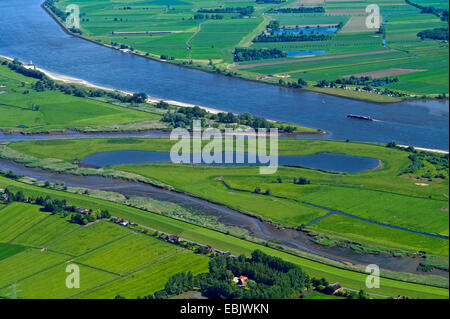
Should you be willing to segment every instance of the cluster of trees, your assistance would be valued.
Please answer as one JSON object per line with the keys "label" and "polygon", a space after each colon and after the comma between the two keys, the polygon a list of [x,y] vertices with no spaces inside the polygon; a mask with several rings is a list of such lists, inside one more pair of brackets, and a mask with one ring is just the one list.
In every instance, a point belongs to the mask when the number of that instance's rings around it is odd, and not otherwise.
{"label": "cluster of trees", "polygon": [[193,290],[195,286],[198,287],[198,282],[197,277],[196,279],[190,271],[186,273],[179,273],[169,278],[165,285],[164,289],[158,291],[153,294],[145,296],[141,299],[164,299],[181,294],[181,293]]}
{"label": "cluster of trees", "polygon": [[44,4],[47,8],[53,12],[57,17],[64,21],[67,17],[68,15],[69,14],[65,12],[56,7],[56,3],[60,0],[46,0]]}
{"label": "cluster of trees", "polygon": [[282,8],[270,9],[269,12],[282,13],[323,13],[325,12],[325,8],[323,7],[299,7],[297,8]]}
{"label": "cluster of trees", "polygon": [[15,59],[11,62],[4,61],[3,60],[2,65],[7,65],[9,69],[25,76],[30,77],[37,79],[42,80],[46,78],[46,75],[40,71],[32,69],[25,68],[22,64],[21,62],[16,59]]}
{"label": "cluster of trees", "polygon": [[[384,85],[388,83],[398,82],[398,78],[390,79],[386,78],[384,79],[380,79],[374,80],[369,83],[363,83],[364,87],[355,87],[354,90],[357,91],[361,91],[383,95],[398,97],[402,97],[407,96],[407,94],[386,88],[382,89],[375,87],[371,86],[379,86]],[[338,80],[332,81],[325,80],[321,80],[314,86],[322,88],[334,88],[347,89],[346,84],[342,84],[349,81],[346,79],[342,79]],[[348,84],[354,84],[364,82],[361,79],[357,79],[352,82]]]}
{"label": "cluster of trees", "polygon": [[[222,112],[215,114],[211,114],[197,106],[193,107],[181,107],[175,112],[169,112],[164,114],[162,121],[168,123],[173,127],[190,127],[193,120],[201,120],[204,126],[206,122],[209,119],[218,123],[244,125],[255,129],[262,128],[270,129],[276,127],[275,123],[269,121],[261,117],[254,116],[247,112],[245,113],[236,115],[230,112],[226,113]],[[295,126],[286,125],[282,125],[277,128],[282,132],[290,133],[295,131]],[[165,108],[165,104],[163,104],[161,108]],[[161,102],[156,105],[158,106]]]}
{"label": "cluster of trees", "polygon": [[330,285],[330,284],[325,278],[317,279],[313,278],[311,281],[312,286],[315,287],[315,290],[320,292],[326,294],[330,295],[333,294],[337,296],[345,297],[349,299],[368,299],[368,297],[365,292],[361,290],[358,292],[354,291],[340,290],[336,291],[334,287]]}
{"label": "cluster of trees", "polygon": [[351,77],[342,78],[332,81],[324,80],[318,81],[317,87],[337,87],[340,85],[373,85],[375,86],[383,84],[383,85],[391,83],[395,83],[399,81],[398,77],[391,78],[387,77],[374,80],[369,76],[364,76],[360,77],[350,76]]}
{"label": "cluster of trees", "polygon": [[156,108],[163,109],[167,109],[169,108],[169,104],[166,102],[161,100],[161,101],[158,102],[155,106]]}
{"label": "cluster of trees", "polygon": [[417,33],[417,36],[423,40],[425,39],[444,40],[449,40],[449,31],[448,27],[446,28],[440,28],[428,29]]}
{"label": "cluster of trees", "polygon": [[259,35],[253,39],[253,42],[292,42],[315,41],[326,41],[332,39],[333,36],[328,34],[301,34],[295,35],[291,34],[269,35],[263,32]]}
{"label": "cluster of trees", "polygon": [[436,7],[428,6],[424,6],[415,3],[410,0],[405,0],[406,3],[415,7],[421,10],[421,13],[424,13],[433,14],[440,18],[443,21],[449,21],[449,13],[448,9],[434,8]]}
{"label": "cluster of trees", "polygon": [[179,108],[176,112],[169,112],[164,114],[162,121],[169,123],[173,127],[181,127],[183,128],[192,126],[192,120],[201,120],[203,126],[207,119],[205,118],[208,113],[203,109],[202,109],[197,106],[194,107],[183,107]]}
{"label": "cluster of trees", "polygon": [[172,55],[172,57],[167,56],[169,55],[162,54],[161,56],[160,54],[160,59],[165,60],[175,60],[175,59]]}
{"label": "cluster of trees", "polygon": [[145,103],[148,97],[145,93],[135,93],[132,95],[127,95],[117,92],[112,92],[95,89],[87,89],[70,84],[60,83],[56,83],[42,72],[38,70],[30,69],[25,68],[20,61],[16,59],[11,62],[4,61],[1,65],[7,65],[12,70],[20,74],[30,77],[40,79],[31,86],[36,92],[42,92],[48,89],[51,90],[58,90],[68,95],[72,95],[78,97],[101,97],[106,95],[123,103],[129,103],[136,104]]}
{"label": "cluster of trees", "polygon": [[[203,295],[211,299],[280,299],[295,298],[302,292],[309,282],[309,278],[299,266],[265,254],[259,250],[255,250],[249,259],[242,255],[237,258],[233,258],[229,256],[222,256],[212,259],[209,264],[209,273],[198,275],[201,291]],[[248,277],[247,289],[243,289],[233,282],[233,277],[242,275]]]}
{"label": "cluster of trees", "polygon": [[215,20],[220,20],[224,18],[224,16],[219,14],[214,14],[208,15],[210,14],[204,14],[198,13],[193,16],[194,20],[201,20],[206,19],[206,20],[210,19]]}
{"label": "cluster of trees", "polygon": [[[232,113],[225,113],[221,112],[221,113],[211,115],[211,119],[221,123],[236,123],[241,125],[245,125],[255,129],[262,128],[270,129],[276,127],[274,123],[267,120],[261,117],[254,116],[247,112],[242,114],[235,115]],[[291,132],[295,131],[295,127],[287,125],[285,126],[278,126],[279,130],[283,132]]]}
{"label": "cluster of trees", "polygon": [[252,15],[254,11],[254,7],[252,6],[248,6],[246,7],[231,7],[225,8],[205,9],[201,9],[197,10],[197,12],[202,13],[238,13],[243,16],[250,16]]}
{"label": "cluster of trees", "polygon": [[261,4],[277,4],[282,3],[287,1],[285,0],[256,0],[256,3]]}
{"label": "cluster of trees", "polygon": [[443,154],[428,152],[418,151],[412,146],[406,147],[408,148],[398,146],[398,144],[394,141],[392,141],[388,143],[387,142],[386,147],[393,148],[411,153],[408,158],[412,163],[400,174],[414,174],[418,172],[421,168],[425,167],[425,161],[433,165],[435,169],[435,173],[433,175],[430,171],[421,176],[429,179],[434,178],[438,178],[445,179],[446,175],[442,172],[448,172],[449,168],[449,154]]}
{"label": "cluster of trees", "polygon": [[286,57],[286,53],[280,50],[275,48],[271,49],[260,49],[240,48],[236,48],[234,52],[234,61],[238,62],[243,61],[247,61],[265,59],[270,59],[281,58]]}
{"label": "cluster of trees", "polygon": [[82,225],[86,225],[88,222],[92,222],[99,219],[107,218],[111,217],[110,213],[106,210],[102,210],[101,212],[95,212],[90,210],[88,214],[84,215],[77,212],[77,208],[72,205],[68,205],[66,200],[53,199],[48,196],[44,197],[40,196],[36,198],[28,197],[21,191],[15,193],[6,188],[3,193],[8,195],[6,200],[4,200],[8,203],[13,202],[23,202],[32,203],[41,206],[43,206],[42,211],[51,213],[56,214],[65,213],[65,216],[69,214],[69,213],[73,213],[70,218],[70,222],[75,223]]}
{"label": "cluster of trees", "polygon": [[294,177],[293,180],[293,182],[294,184],[303,185],[311,184],[311,182],[308,178],[302,177],[297,177],[299,178]]}
{"label": "cluster of trees", "polygon": [[273,20],[271,21],[270,21],[268,25],[267,24],[266,29],[274,31],[278,30],[280,27],[280,25],[278,21],[274,20]]}
{"label": "cluster of trees", "polygon": [[91,211],[87,214],[76,213],[71,215],[70,221],[71,223],[75,223],[81,225],[85,225],[89,223],[89,222],[93,222],[100,219],[106,219],[111,217],[110,213],[106,210],[103,210],[100,212]]}
{"label": "cluster of trees", "polygon": [[261,188],[258,186],[254,189],[253,193],[258,194],[269,195],[269,197],[272,193],[270,189],[268,189],[264,192],[262,192]]}
{"label": "cluster of trees", "polygon": [[306,86],[307,86],[307,82],[301,78],[300,78],[296,81],[298,82],[286,81],[280,78],[278,84],[281,86],[292,88],[302,88]]}

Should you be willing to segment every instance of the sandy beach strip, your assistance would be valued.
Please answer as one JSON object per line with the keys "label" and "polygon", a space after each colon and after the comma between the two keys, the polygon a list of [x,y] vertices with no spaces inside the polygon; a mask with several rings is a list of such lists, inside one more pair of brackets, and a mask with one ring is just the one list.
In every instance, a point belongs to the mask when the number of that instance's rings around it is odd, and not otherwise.
{"label": "sandy beach strip", "polygon": [[[98,89],[113,92],[119,92],[128,95],[132,95],[136,92],[132,92],[105,87],[93,84],[87,81],[73,77],[68,76],[55,73],[49,71],[34,65],[31,65],[21,61],[24,67],[28,69],[34,69],[40,71],[53,80],[71,84],[81,85],[86,87]],[[202,109],[213,114],[226,113],[225,111],[220,110],[203,106],[196,105],[188,103],[177,101],[163,99],[152,97],[148,97],[147,102],[150,103],[157,103],[163,101],[171,105],[182,107],[193,107],[197,106]],[[10,61],[15,60],[10,57],[0,55],[0,57]]]}
{"label": "sandy beach strip", "polygon": [[[438,153],[443,154],[449,154],[449,152],[448,150],[434,149],[430,148],[416,147],[414,145],[414,149],[419,150],[417,151],[422,151]],[[398,144],[397,146],[404,148],[408,148],[410,146],[406,145],[402,145]]]}

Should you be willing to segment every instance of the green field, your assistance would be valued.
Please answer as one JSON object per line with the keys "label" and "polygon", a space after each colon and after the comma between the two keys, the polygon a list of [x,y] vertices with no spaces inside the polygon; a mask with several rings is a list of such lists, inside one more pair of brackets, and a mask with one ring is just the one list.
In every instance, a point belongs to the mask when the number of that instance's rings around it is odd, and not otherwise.
{"label": "green field", "polygon": [[139,111],[124,108],[88,98],[83,98],[67,95],[61,92],[48,90],[40,93],[31,88],[37,80],[12,71],[6,66],[0,64],[0,91],[5,91],[5,94],[0,94],[0,129],[8,131],[25,131],[29,132],[59,130],[67,128],[88,129],[103,126],[121,125],[151,120],[158,121],[161,117],[160,115]]}
{"label": "green field", "polygon": [[[196,274],[207,271],[208,258],[182,249],[176,246],[148,236],[134,233],[129,229],[104,221],[83,227],[76,224],[70,224],[67,219],[41,212],[38,206],[19,203],[13,203],[1,210],[0,216],[3,227],[0,231],[3,236],[0,240],[0,296],[12,298],[54,298],[58,299],[74,297],[80,294],[103,289],[113,283],[117,293],[92,293],[91,298],[112,298],[119,294],[124,294],[130,298],[151,294],[164,287],[165,281],[171,276],[182,271],[191,271]],[[80,266],[80,288],[71,289],[66,287],[66,266],[70,263]],[[6,243],[18,232],[22,233],[10,244]],[[15,227],[5,224],[5,219],[16,223]],[[17,229],[17,232],[6,232],[6,227]],[[36,215],[42,216],[43,220],[37,219]],[[12,295],[13,290],[17,290],[16,295]],[[128,284],[133,281],[133,288]],[[136,278],[140,280],[132,281]]]}
{"label": "green field", "polygon": [[[254,1],[234,0],[219,1],[213,0],[164,2],[154,1],[123,0],[112,2],[105,0],[72,1],[61,0],[55,4],[61,9],[73,3],[80,5],[82,36],[95,41],[124,50],[131,50],[138,54],[211,71],[219,70],[225,73],[233,68],[234,75],[255,80],[265,75],[284,75],[288,83],[301,78],[308,82],[310,89],[317,90],[313,85],[321,80],[335,80],[348,75],[383,71],[384,76],[396,76],[400,81],[379,87],[381,90],[390,89],[412,97],[423,95],[434,97],[439,94],[448,93],[448,42],[436,40],[421,40],[416,34],[427,29],[449,27],[434,14],[424,14],[403,0],[383,0],[377,2],[384,20],[384,33],[366,27],[365,7],[372,2],[367,0],[349,1],[325,1],[317,3],[307,3],[306,7],[324,7],[325,13],[300,13],[274,12],[273,9],[286,8],[298,8],[306,4],[295,0],[289,0],[280,4],[259,4]],[[268,42],[253,42],[254,38],[263,32],[270,21],[277,21],[281,27],[332,25],[342,24],[343,28],[326,41]],[[295,53],[283,58],[240,62],[233,61],[233,52],[236,47],[247,47],[257,49],[278,49],[284,52],[325,50],[323,55],[333,57],[327,60],[295,62]],[[382,102],[399,101],[398,97],[355,91],[351,85],[349,89],[325,88],[319,90],[325,93]],[[196,19],[197,10],[234,8],[253,6],[254,12],[249,16],[232,13],[220,13],[221,19]],[[418,2],[419,4],[448,10],[448,2],[439,0]],[[387,51],[382,54],[343,58],[337,56],[358,53],[366,54],[383,50]],[[272,63],[271,65],[242,69],[232,67],[244,64],[257,64],[264,62]],[[263,80],[278,85],[279,78],[275,77]],[[414,73],[404,74],[390,69],[407,69]],[[286,64],[275,64],[280,61],[292,61]],[[163,35],[151,32],[166,31]],[[382,42],[384,36],[386,47]]]}
{"label": "green field", "polygon": [[[426,181],[427,187],[416,185],[423,181],[423,170],[416,174],[400,174],[411,162],[408,158],[408,152],[387,148],[381,145],[310,140],[283,140],[279,140],[279,153],[285,155],[303,155],[323,152],[340,153],[377,158],[382,162],[381,167],[375,170],[354,174],[334,174],[308,169],[289,167],[280,167],[277,173],[283,182],[277,183],[277,176],[269,176],[259,175],[256,167],[220,167],[165,164],[144,164],[118,166],[119,170],[129,172],[148,177],[174,187],[179,190],[258,216],[284,226],[296,227],[310,222],[328,212],[327,210],[305,205],[301,201],[340,211],[378,222],[436,234],[448,235],[448,215],[445,210],[448,206],[448,172],[444,171],[445,179],[434,178],[431,182]],[[397,248],[412,252],[423,250],[433,254],[448,256],[448,244],[447,240],[387,228],[348,218],[333,216],[312,225],[311,229],[366,244]],[[8,145],[15,150],[44,159],[47,154],[56,154],[57,159],[69,161],[97,152],[131,149],[138,150],[169,151],[173,142],[166,139],[86,139],[80,140],[16,142]],[[301,176],[312,180],[310,185],[296,185],[292,183],[293,178]],[[271,190],[271,196],[252,193],[256,187],[260,187],[262,191]],[[336,218],[340,218],[339,227],[335,229],[327,224]],[[423,169],[435,173],[433,164],[429,163]],[[225,181],[230,187],[244,191],[229,190],[220,181]]]}
{"label": "green field", "polygon": [[[382,167],[378,170],[355,174],[330,174],[322,172],[297,168],[280,168],[279,173],[285,183],[274,183],[275,177],[262,177],[255,173],[255,168],[230,168],[194,167],[166,164],[127,166],[120,169],[140,170],[139,172],[165,181],[179,189],[187,191],[208,199],[222,201],[226,204],[243,205],[256,215],[273,207],[272,212],[277,211],[277,216],[268,216],[289,223],[289,216],[294,216],[297,210],[289,209],[292,200],[240,192],[228,191],[216,178],[221,176],[233,186],[246,187],[250,185],[270,185],[274,195],[279,191],[288,196],[305,196],[333,189],[349,190],[348,198],[355,198],[354,192],[361,188],[362,192],[370,191],[376,194],[403,196],[406,202],[422,200],[425,204],[437,202],[449,206],[446,197],[442,195],[448,193],[448,180],[435,180],[426,188],[414,185],[414,179],[398,176],[398,172],[409,166],[408,153],[375,145],[326,141],[308,141],[280,140],[280,154],[308,154],[324,151],[360,155],[379,158],[383,161]],[[316,263],[280,252],[210,230],[132,208],[83,196],[30,186],[6,180],[2,181],[0,186],[8,185],[13,190],[23,190],[29,194],[49,194],[64,198],[79,206],[107,209],[114,215],[129,219],[141,224],[231,252],[235,254],[248,253],[257,247],[291,261],[298,263],[309,273],[316,276],[324,276],[332,281],[337,281],[346,286],[357,289],[364,281],[358,282],[360,274]],[[363,224],[359,226],[353,221],[339,223],[340,231],[339,236],[374,246],[387,246],[408,251],[416,251],[422,248],[437,255],[448,255],[448,241],[426,237],[373,225]],[[112,143],[107,138],[57,143],[48,142],[42,143],[22,142],[9,145],[21,151],[30,151],[36,156],[51,153],[68,160],[81,155],[112,149],[140,149],[166,151],[170,148],[171,142],[163,139],[148,140],[140,139],[121,139],[122,143]],[[426,290],[398,286],[396,282],[386,279],[385,294],[413,289],[408,295],[423,296],[427,295]],[[314,181],[312,185],[304,187],[287,182],[293,176],[305,176]],[[441,222],[433,217],[428,220],[427,226],[444,233],[448,221]],[[319,226],[320,231],[337,236],[327,228],[327,217],[322,224],[318,223],[312,226]],[[403,217],[409,212],[394,207],[394,214]],[[423,227],[411,219],[402,218],[415,227]],[[105,244],[104,250],[113,249],[113,244]],[[383,212],[377,212],[377,216],[383,217]],[[116,271],[126,271],[117,267]],[[389,192],[380,192],[388,188]],[[427,199],[431,195],[433,200]],[[302,214],[296,216],[307,216]]]}

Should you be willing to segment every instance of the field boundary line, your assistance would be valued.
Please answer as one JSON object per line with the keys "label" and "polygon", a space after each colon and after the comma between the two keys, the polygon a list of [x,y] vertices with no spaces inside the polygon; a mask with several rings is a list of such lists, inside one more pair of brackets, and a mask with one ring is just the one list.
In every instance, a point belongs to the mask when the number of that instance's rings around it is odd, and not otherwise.
{"label": "field boundary line", "polygon": [[131,233],[119,237],[102,244],[93,248],[92,249],[85,252],[80,255],[76,255],[76,259],[77,259],[91,253],[96,251],[97,250],[122,239],[126,237],[133,235]]}
{"label": "field boundary line", "polygon": [[[70,260],[70,258],[68,259],[63,261],[47,267],[39,270],[31,274],[16,280],[13,282],[20,282],[36,275],[51,269],[57,267],[66,263]],[[1,285],[0,289],[4,289],[11,285],[11,283],[6,284],[8,285],[2,286]],[[35,249],[33,248],[28,248],[31,249]]]}
{"label": "field boundary line", "polygon": [[145,265],[139,267],[127,273],[126,273],[106,282],[102,283],[99,284],[86,290],[79,292],[70,296],[66,297],[66,299],[71,299],[79,295],[85,294],[102,287],[110,284],[121,279],[125,279],[131,275],[139,271],[149,267],[162,261],[174,255],[180,251],[180,249],[177,249],[177,250],[169,254],[163,256]]}
{"label": "field boundary line", "polygon": [[44,218],[36,223],[32,225],[28,228],[22,232],[17,235],[9,241],[6,243],[11,244],[12,244],[14,240],[15,240],[19,237],[35,227],[50,217],[52,215],[48,215],[48,216]]}
{"label": "field boundary line", "polygon": [[[325,210],[329,212],[329,213],[317,218],[305,225],[307,226],[311,225],[331,215],[336,214],[347,217],[359,220],[365,222],[370,223],[389,228],[394,229],[406,231],[430,237],[438,238],[446,240],[449,240],[449,236],[442,235],[419,231],[407,228],[400,226],[393,225],[375,221],[354,215],[344,212],[330,208],[322,206],[307,202],[285,197],[284,196],[270,195],[271,196],[277,198],[304,204],[307,205]],[[229,190],[237,191],[242,192],[253,193],[248,190],[239,189],[231,187],[222,179],[222,184]]]}
{"label": "field boundary line", "polygon": [[282,61],[277,61],[264,63],[260,63],[248,65],[240,65],[233,67],[236,69],[245,69],[273,65],[284,64],[313,61],[322,60],[334,59],[351,57],[358,56],[375,55],[387,53],[398,52],[398,50],[392,49],[388,50],[373,51],[356,53],[337,55],[319,57],[309,58],[298,59]]}

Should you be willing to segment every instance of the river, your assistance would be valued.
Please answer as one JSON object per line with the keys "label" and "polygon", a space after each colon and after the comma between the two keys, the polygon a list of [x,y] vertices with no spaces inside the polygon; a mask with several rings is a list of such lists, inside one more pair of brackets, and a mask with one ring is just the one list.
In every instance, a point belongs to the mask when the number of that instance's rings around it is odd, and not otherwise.
{"label": "river", "polygon": [[[330,133],[325,138],[341,140],[380,142],[396,141],[401,144],[449,150],[449,102],[427,101],[420,101],[391,104],[379,104],[342,98],[293,89],[283,88],[180,67],[151,60],[104,47],[66,34],[48,14],[40,7],[42,0],[1,0],[0,5],[0,54],[18,58],[23,61],[31,61],[37,66],[52,72],[82,79],[97,85],[133,92],[144,92],[153,97],[179,101],[237,113],[248,112],[271,119],[323,129]],[[348,113],[367,115],[377,120],[372,122],[347,119]]]}

